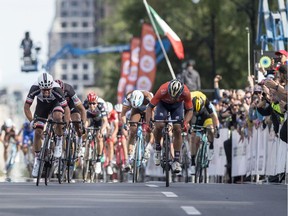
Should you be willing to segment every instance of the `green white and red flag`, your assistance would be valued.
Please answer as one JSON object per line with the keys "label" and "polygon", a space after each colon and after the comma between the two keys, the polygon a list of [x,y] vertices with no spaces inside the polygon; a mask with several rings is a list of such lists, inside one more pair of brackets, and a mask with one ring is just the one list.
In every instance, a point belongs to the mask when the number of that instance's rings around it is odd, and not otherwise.
{"label": "green white and red flag", "polygon": [[150,13],[156,28],[156,30],[159,34],[163,36],[167,36],[171,43],[175,53],[179,59],[184,59],[184,50],[183,45],[180,38],[178,36],[169,26],[157,13],[151,6],[147,4],[148,5],[148,9]]}

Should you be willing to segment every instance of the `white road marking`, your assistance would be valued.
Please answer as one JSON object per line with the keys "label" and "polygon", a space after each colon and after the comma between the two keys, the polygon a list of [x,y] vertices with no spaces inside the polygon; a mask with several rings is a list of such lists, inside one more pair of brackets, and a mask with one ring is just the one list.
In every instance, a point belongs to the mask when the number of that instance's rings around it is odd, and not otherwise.
{"label": "white road marking", "polygon": [[151,187],[160,187],[158,185],[148,184],[146,184],[146,186]]}
{"label": "white road marking", "polygon": [[170,192],[160,192],[162,193],[167,197],[178,197],[178,195],[174,194],[176,193]]}
{"label": "white road marking", "polygon": [[201,215],[201,214],[195,207],[191,206],[181,206],[182,209],[189,215]]}

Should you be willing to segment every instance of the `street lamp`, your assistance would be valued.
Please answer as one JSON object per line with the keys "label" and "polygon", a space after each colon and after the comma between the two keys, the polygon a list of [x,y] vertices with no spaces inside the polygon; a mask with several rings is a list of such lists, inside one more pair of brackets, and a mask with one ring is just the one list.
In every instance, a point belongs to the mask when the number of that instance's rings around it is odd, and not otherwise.
{"label": "street lamp", "polygon": [[244,28],[246,29],[247,33],[247,45],[248,59],[248,76],[252,75],[251,74],[250,67],[250,31],[249,27]]}

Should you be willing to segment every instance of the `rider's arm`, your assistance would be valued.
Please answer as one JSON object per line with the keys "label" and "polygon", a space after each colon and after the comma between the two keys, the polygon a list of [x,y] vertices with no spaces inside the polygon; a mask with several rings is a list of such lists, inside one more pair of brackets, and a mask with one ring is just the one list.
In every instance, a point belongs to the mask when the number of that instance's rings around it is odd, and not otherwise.
{"label": "rider's arm", "polygon": [[26,98],[26,100],[24,106],[24,112],[27,119],[31,122],[33,120],[33,116],[31,111],[30,108],[34,100],[35,96],[39,94],[41,90],[40,89],[37,85],[32,85]]}
{"label": "rider's arm", "polygon": [[77,105],[77,109],[79,110],[81,117],[81,121],[82,119],[83,123],[85,123],[87,119],[86,112],[85,108],[82,103],[81,103]]}
{"label": "rider's arm", "polygon": [[122,125],[126,124],[127,123],[126,120],[126,114],[131,108],[131,107],[124,105],[123,106],[121,114],[121,121]]}
{"label": "rider's arm", "polygon": [[107,116],[103,116],[102,120],[101,133],[103,134],[105,130],[109,127],[109,124]]}
{"label": "rider's arm", "polygon": [[182,94],[184,95],[184,107],[187,112],[186,113],[184,119],[184,124],[188,124],[192,118],[193,114],[193,108],[191,95],[189,90],[185,84],[184,89],[184,90]]}
{"label": "rider's arm", "polygon": [[31,122],[33,120],[33,116],[31,110],[30,111],[31,104],[25,103],[24,106],[24,112],[27,119]]}
{"label": "rider's arm", "polygon": [[119,125],[118,120],[114,120],[116,121],[113,121],[113,127],[114,129],[112,134],[111,135],[113,138],[118,136],[117,135],[119,129]]}

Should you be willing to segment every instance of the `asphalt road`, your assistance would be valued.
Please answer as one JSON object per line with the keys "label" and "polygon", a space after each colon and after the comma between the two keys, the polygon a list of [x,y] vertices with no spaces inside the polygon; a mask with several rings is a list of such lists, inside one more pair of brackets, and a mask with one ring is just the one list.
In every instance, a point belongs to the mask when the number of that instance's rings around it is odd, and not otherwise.
{"label": "asphalt road", "polygon": [[46,187],[43,182],[37,187],[34,182],[20,182],[16,183],[2,182],[0,185],[0,216],[44,216],[46,215],[77,216],[99,215],[104,216],[109,215],[125,216],[129,215],[138,216],[176,216],[195,215],[218,216],[287,216],[287,185],[258,184],[213,184],[171,183],[170,187],[166,188],[164,182],[130,183],[87,183],[59,184],[53,181]]}

